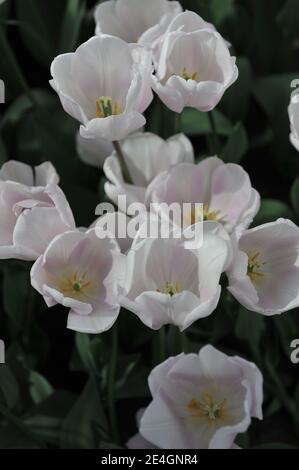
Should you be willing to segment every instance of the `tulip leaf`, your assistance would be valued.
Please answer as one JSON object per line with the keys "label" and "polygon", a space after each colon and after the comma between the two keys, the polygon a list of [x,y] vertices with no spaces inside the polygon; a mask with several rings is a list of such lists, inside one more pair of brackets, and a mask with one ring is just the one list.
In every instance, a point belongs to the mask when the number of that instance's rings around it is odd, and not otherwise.
{"label": "tulip leaf", "polygon": [[[25,318],[25,311],[24,307],[27,303],[28,297],[31,292],[30,282],[28,276],[28,269],[21,264],[15,263],[9,265],[5,271],[3,282],[3,303],[5,311],[12,322],[18,328],[22,328]],[[17,290],[18,295],[14,295]]]}
{"label": "tulip leaf", "polygon": [[222,100],[220,105],[225,115],[229,117],[233,122],[238,121],[242,121],[246,118],[249,111],[249,105],[252,85],[253,83],[253,75],[251,63],[247,57],[237,57],[237,65],[239,72],[239,76],[235,83],[227,90]]}
{"label": "tulip leaf", "polygon": [[30,393],[33,401],[37,404],[43,401],[49,397],[54,392],[53,388],[50,384],[46,379],[45,377],[35,371],[31,371],[29,378],[30,382]]}
{"label": "tulip leaf", "polygon": [[75,48],[78,42],[80,31],[81,25],[84,17],[85,11],[85,4],[80,2],[80,0],[67,0],[63,19],[61,27],[60,38],[60,43],[59,48],[61,53],[72,52]]}
{"label": "tulip leaf", "polygon": [[[192,108],[188,108],[183,111],[181,121],[182,128],[182,132],[190,136],[205,135],[212,134],[212,130],[208,115],[207,113],[203,113],[196,110]],[[229,120],[218,110],[214,110],[214,115],[217,131],[220,136],[227,136],[231,134],[233,130],[233,127]]]}
{"label": "tulip leaf", "polygon": [[59,35],[57,35],[57,26],[62,22],[64,2],[60,0],[52,0],[48,2],[37,0],[15,0],[17,16],[19,23],[20,34],[26,46],[36,60],[41,64],[48,68],[51,62],[57,54],[59,50]]}
{"label": "tulip leaf", "polygon": [[3,395],[4,401],[9,409],[14,408],[18,402],[20,397],[19,392],[19,387],[15,376],[7,364],[6,366],[1,366],[0,377],[0,402],[2,401],[1,398]]}
{"label": "tulip leaf", "polygon": [[254,224],[256,226],[266,223],[272,222],[280,218],[284,218],[293,220],[295,217],[295,215],[288,205],[281,201],[272,199],[265,199],[261,201],[261,207],[259,212],[255,219]]}
{"label": "tulip leaf", "polygon": [[283,115],[287,116],[287,108],[289,104],[291,95],[295,91],[295,87],[299,85],[298,80],[298,74],[287,74],[285,75],[271,75],[258,79],[254,85],[253,90],[254,95],[257,101],[266,114],[271,120],[276,121],[280,120]]}
{"label": "tulip leaf", "polygon": [[264,332],[266,327],[264,317],[260,314],[253,312],[249,311],[243,307],[240,307],[235,327],[235,333],[237,337],[241,340],[246,342],[255,349],[258,349]]}
{"label": "tulip leaf", "polygon": [[69,449],[84,449],[97,448],[99,444],[100,438],[99,433],[95,431],[97,427],[103,431],[103,433],[107,432],[107,422],[99,395],[98,389],[94,380],[90,378],[82,393],[63,422],[60,438],[62,448]]}
{"label": "tulip leaf", "polygon": [[249,144],[248,139],[247,133],[242,123],[240,122],[236,124],[236,125],[223,150],[221,154],[223,161],[227,163],[239,163],[247,152]]}
{"label": "tulip leaf", "polygon": [[219,26],[232,11],[234,4],[234,0],[210,0],[209,3],[210,10],[213,23],[217,26]]}

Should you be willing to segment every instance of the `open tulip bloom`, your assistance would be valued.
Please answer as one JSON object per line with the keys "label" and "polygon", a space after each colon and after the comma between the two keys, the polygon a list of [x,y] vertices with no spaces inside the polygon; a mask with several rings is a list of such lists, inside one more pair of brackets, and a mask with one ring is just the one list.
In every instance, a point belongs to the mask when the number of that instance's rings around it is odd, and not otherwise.
{"label": "open tulip bloom", "polygon": [[117,298],[119,286],[123,282],[124,274],[124,258],[120,251],[118,244],[112,239],[107,237],[101,239],[97,237],[94,228],[84,233],[77,231],[67,232],[55,238],[50,244],[45,252],[35,263],[31,272],[31,281],[33,286],[44,298],[48,306],[60,304],[70,309],[67,326],[75,331],[87,333],[101,333],[111,328],[118,316],[120,308]]}
{"label": "open tulip bloom", "polygon": [[92,38],[78,48],[75,53],[63,54],[55,58],[51,66],[51,72],[53,79],[50,83],[58,94],[65,111],[81,123],[80,133],[85,138],[100,138],[110,142],[124,139],[131,133],[141,128],[145,123],[145,119],[142,114],[149,105],[153,97],[150,85],[150,77],[152,70],[151,52],[139,46],[130,45],[116,37],[104,35]]}
{"label": "open tulip bloom", "polygon": [[188,223],[196,223],[203,219],[205,221],[216,221],[222,224],[228,232],[241,231],[248,228],[260,208],[260,195],[253,189],[248,175],[241,166],[234,164],[224,164],[218,157],[210,157],[198,164],[184,163],[177,165],[169,170],[158,175],[148,187],[146,198],[147,203],[156,203],[156,209],[163,217],[167,217],[164,203],[170,205],[174,203],[188,203],[192,204],[197,203],[203,204],[203,210],[197,212],[196,206],[188,219]]}
{"label": "open tulip bloom", "polygon": [[178,31],[170,32],[165,35],[155,73],[152,77],[152,84],[153,88],[165,105],[171,110],[177,113],[181,113],[185,107],[192,107],[204,112],[212,111],[219,102],[227,88],[235,82],[238,77],[238,70],[235,57],[231,57],[228,47],[223,38],[216,32],[210,29],[204,29],[191,32]]}
{"label": "open tulip bloom", "polygon": [[24,260],[35,260],[44,252],[48,245],[55,236],[68,230],[76,228],[72,212],[63,192],[57,185],[59,178],[51,163],[45,163],[33,169],[29,166],[18,162],[11,161],[4,164],[0,172],[0,213],[1,217],[0,234],[0,259],[14,258]]}
{"label": "open tulip bloom", "polygon": [[152,397],[152,401],[142,415],[139,426],[140,435],[150,443],[163,449],[231,449],[237,434],[246,432],[251,422],[251,418],[262,419],[263,383],[262,375],[255,365],[239,357],[229,357],[208,344],[197,354],[183,354],[170,358],[153,369],[149,377],[149,385]]}
{"label": "open tulip bloom", "polygon": [[124,291],[124,295],[120,296],[121,305],[136,314],[144,324],[156,330],[167,324],[177,325],[182,332],[194,322],[211,314],[217,307],[221,290],[219,283],[221,274],[225,269],[229,256],[229,242],[220,235],[214,223],[203,224],[203,245],[193,250],[185,247],[186,235],[184,232],[180,238],[165,239],[161,238],[147,238],[142,240],[137,235],[127,255],[127,274]]}
{"label": "open tulip bloom", "polygon": [[260,226],[244,232],[238,242],[238,249],[233,264],[228,272],[229,280],[229,290],[236,299],[249,310],[261,313],[265,315],[273,315],[288,311],[299,306],[299,228],[289,220],[279,219],[278,221]]}

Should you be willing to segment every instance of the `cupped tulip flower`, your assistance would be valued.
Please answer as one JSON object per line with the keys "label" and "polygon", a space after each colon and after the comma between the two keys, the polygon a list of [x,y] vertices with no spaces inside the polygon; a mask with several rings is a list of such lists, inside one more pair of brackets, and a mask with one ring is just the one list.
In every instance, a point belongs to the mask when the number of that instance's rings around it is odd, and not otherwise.
{"label": "cupped tulip flower", "polygon": [[85,232],[70,231],[56,237],[50,244],[45,252],[35,263],[31,272],[31,282],[33,287],[43,296],[46,303],[49,307],[60,304],[70,309],[67,324],[68,328],[79,332],[96,334],[106,331],[114,324],[118,316],[120,308],[117,300],[118,290],[125,273],[125,259],[121,253],[117,243],[111,237],[98,238],[94,229]]}
{"label": "cupped tulip flower", "polygon": [[262,419],[263,383],[262,375],[256,365],[237,356],[231,357],[217,350],[212,345],[207,345],[197,354],[183,354],[170,358],[153,369],[149,377],[149,386],[152,397],[152,401],[144,412],[140,422],[139,430],[143,438],[162,449],[227,449],[236,448],[233,443],[238,434],[246,432],[251,423],[252,418]]}
{"label": "cupped tulip flower", "polygon": [[102,168],[107,157],[113,153],[114,148],[112,142],[97,137],[91,138],[83,138],[78,131],[76,138],[76,146],[77,152],[81,161],[88,165],[98,168]]}
{"label": "cupped tulip flower", "polygon": [[157,135],[150,133],[136,133],[126,139],[122,145],[122,149],[127,168],[131,178],[130,184],[124,180],[124,176],[118,159],[115,153],[106,160],[104,166],[104,171],[106,176],[109,181],[105,184],[105,192],[112,202],[119,206],[119,210],[126,211],[126,207],[122,206],[118,196],[126,196],[127,205],[136,202],[145,203],[146,188],[154,179],[158,175],[162,172],[167,171],[173,166],[183,162],[194,163],[194,153],[192,145],[190,141],[185,135],[181,134],[176,135],[165,141]]}
{"label": "cupped tulip flower", "polygon": [[182,8],[178,1],[158,0],[109,0],[98,5],[95,11],[96,30],[96,34],[108,34],[119,37],[129,43],[133,43],[142,42],[143,34],[150,28],[157,24],[162,20],[168,22],[178,13],[182,11]]}
{"label": "cupped tulip flower", "polygon": [[24,260],[34,261],[44,252],[48,245],[55,236],[68,230],[76,228],[72,212],[64,194],[54,182],[58,182],[58,177],[52,165],[48,163],[38,166],[33,170],[27,165],[16,162],[7,162],[0,171],[0,213],[1,217],[0,238],[0,259],[8,259],[12,258]]}
{"label": "cupped tulip flower", "polygon": [[192,32],[176,31],[165,34],[155,74],[152,75],[152,85],[154,90],[165,105],[174,112],[181,113],[185,107],[192,107],[204,112],[212,111],[219,102],[225,92],[238,78],[238,69],[236,65],[236,58],[231,56],[227,44],[218,32],[207,28]]}
{"label": "cupped tulip flower", "polygon": [[120,295],[120,302],[123,307],[137,315],[146,326],[156,330],[167,324],[173,324],[183,331],[196,321],[209,315],[216,309],[219,299],[221,288],[219,283],[221,274],[225,269],[229,255],[228,241],[221,237],[215,230],[215,223],[201,224],[203,232],[202,243],[191,248],[186,246],[186,238],[191,239],[185,232],[179,237],[170,236],[166,238],[144,238],[137,235],[127,255],[127,275],[123,295]]}
{"label": "cupped tulip flower", "polygon": [[197,212],[195,207],[190,215],[186,220],[187,224],[196,223],[200,220],[209,221],[217,221],[223,224],[224,228],[230,233],[236,230],[241,231],[248,228],[260,207],[260,197],[256,190],[252,188],[249,176],[241,166],[234,164],[226,164],[217,157],[210,157],[197,164],[182,163],[172,168],[168,173],[164,172],[157,176],[149,186],[147,190],[146,199],[147,204],[154,203],[157,211],[165,218],[169,215],[165,210],[165,204],[179,203],[182,205],[186,203],[203,203],[203,210]]}
{"label": "cupped tulip flower", "polygon": [[51,72],[53,79],[49,82],[58,94],[65,111],[81,123],[80,131],[81,137],[102,139],[110,142],[121,140],[142,127],[146,121],[142,114],[150,104],[153,97],[150,84],[152,69],[152,53],[141,46],[130,45],[116,37],[104,35],[90,39],[79,47],[74,53],[63,54],[55,58],[51,66]]}
{"label": "cupped tulip flower", "polygon": [[299,150],[299,94],[297,93],[292,97],[291,102],[288,109],[291,126],[290,140],[293,145],[296,149],[298,152]]}
{"label": "cupped tulip flower", "polygon": [[289,220],[280,219],[275,222],[259,226],[244,232],[238,241],[234,262],[228,271],[229,285],[228,289],[235,298],[247,309],[269,316],[286,312],[299,306],[299,228]]}

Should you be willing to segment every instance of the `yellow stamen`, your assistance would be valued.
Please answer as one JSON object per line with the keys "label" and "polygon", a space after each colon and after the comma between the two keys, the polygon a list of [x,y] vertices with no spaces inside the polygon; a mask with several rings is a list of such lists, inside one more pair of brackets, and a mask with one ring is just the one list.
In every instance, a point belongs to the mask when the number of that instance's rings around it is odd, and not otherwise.
{"label": "yellow stamen", "polygon": [[187,70],[187,69],[188,68],[184,67],[181,73],[182,78],[184,78],[186,80],[191,80],[199,82],[198,72],[196,72],[196,71],[190,74]]}
{"label": "yellow stamen", "polygon": [[219,401],[214,400],[214,398],[210,393],[206,393],[202,396],[202,400],[198,400],[194,398],[188,403],[187,408],[192,418],[203,418],[207,420],[209,426],[215,425],[215,422],[219,420],[224,421],[229,417],[225,408],[227,400],[225,399],[219,402]]}
{"label": "yellow stamen", "polygon": [[109,96],[102,96],[96,102],[96,117],[99,118],[105,118],[114,115],[119,115],[123,112],[118,101],[118,100],[113,101],[113,99]]}
{"label": "yellow stamen", "polygon": [[178,282],[177,282],[174,284],[170,282],[166,282],[163,290],[157,289],[157,292],[164,293],[171,296],[171,297],[176,294],[180,293],[182,291],[182,287],[180,283]]}
{"label": "yellow stamen", "polygon": [[262,271],[262,267],[267,263],[260,261],[260,256],[261,256],[260,252],[256,252],[256,253],[249,255],[248,253],[248,265],[247,274],[252,282],[255,283],[262,279],[265,275],[264,271],[263,273]]}
{"label": "yellow stamen", "polygon": [[71,272],[67,271],[58,278],[53,278],[52,280],[56,287],[64,296],[79,300],[83,300],[92,296],[96,287],[96,283],[94,279],[88,278],[88,274],[85,272],[79,275],[78,271]]}

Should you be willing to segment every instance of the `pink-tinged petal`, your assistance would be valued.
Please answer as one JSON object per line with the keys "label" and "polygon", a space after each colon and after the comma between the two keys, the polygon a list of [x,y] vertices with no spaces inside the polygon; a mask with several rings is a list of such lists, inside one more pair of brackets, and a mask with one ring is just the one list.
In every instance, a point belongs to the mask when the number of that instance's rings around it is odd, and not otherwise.
{"label": "pink-tinged petal", "polygon": [[65,225],[69,227],[69,229],[75,228],[75,222],[73,214],[68,202],[62,190],[56,185],[50,184],[45,189],[45,194],[49,196],[49,197],[53,202],[57,210],[62,221]]}
{"label": "pink-tinged petal", "polygon": [[136,435],[129,439],[127,443],[126,442],[126,447],[129,449],[145,449],[143,450],[150,449],[158,449],[158,447],[150,443],[145,439],[144,439],[140,433],[137,433]]}
{"label": "pink-tinged petal", "polygon": [[34,174],[35,186],[39,186],[43,187],[49,185],[47,184],[51,184],[58,185],[60,179],[54,167],[51,162],[45,162],[40,165],[35,167],[34,170]]}
{"label": "pink-tinged petal", "polygon": [[261,420],[263,419],[262,402],[263,404],[263,377],[260,371],[254,363],[250,362],[239,357],[236,356],[230,360],[236,362],[242,367],[244,379],[251,391],[251,401],[252,399],[251,408],[251,416]]}
{"label": "pink-tinged petal", "polygon": [[118,140],[122,140],[126,137],[133,132],[138,130],[144,126],[146,122],[144,116],[136,111],[131,111],[131,112],[123,114],[116,116],[112,116],[102,119],[94,119],[90,121],[85,127],[81,126],[80,129],[80,133],[83,138],[94,138],[96,135],[103,139],[109,140],[110,142]]}
{"label": "pink-tinged petal", "polygon": [[37,259],[40,255],[44,253],[48,245],[56,236],[69,230],[71,228],[62,221],[56,208],[46,208],[36,207],[31,210],[26,210],[18,217],[13,234],[13,242],[15,246],[24,247],[27,249],[31,250],[34,255],[33,259]]}
{"label": "pink-tinged petal", "polygon": [[12,181],[20,183],[29,186],[34,186],[34,176],[32,167],[24,163],[18,161],[10,160],[2,165],[0,172],[0,180],[7,181]]}
{"label": "pink-tinged petal", "polygon": [[118,317],[119,311],[119,307],[113,309],[109,308],[105,305],[100,305],[95,309],[88,315],[79,315],[72,309],[68,316],[67,328],[79,332],[89,334],[97,334],[102,333],[108,330],[113,326],[116,321]]}
{"label": "pink-tinged petal", "polygon": [[103,165],[107,157],[112,154],[113,150],[113,146],[111,142],[97,137],[91,138],[83,138],[78,131],[76,141],[77,151],[81,160],[85,163],[92,166],[99,168],[103,167]]}
{"label": "pink-tinged petal", "polygon": [[[150,391],[153,397],[158,393],[160,388],[167,379],[169,373],[175,365],[183,356],[183,353],[177,356],[169,358],[162,363],[155,367],[151,372],[149,376],[148,380]],[[139,422],[141,421],[141,415]]]}

